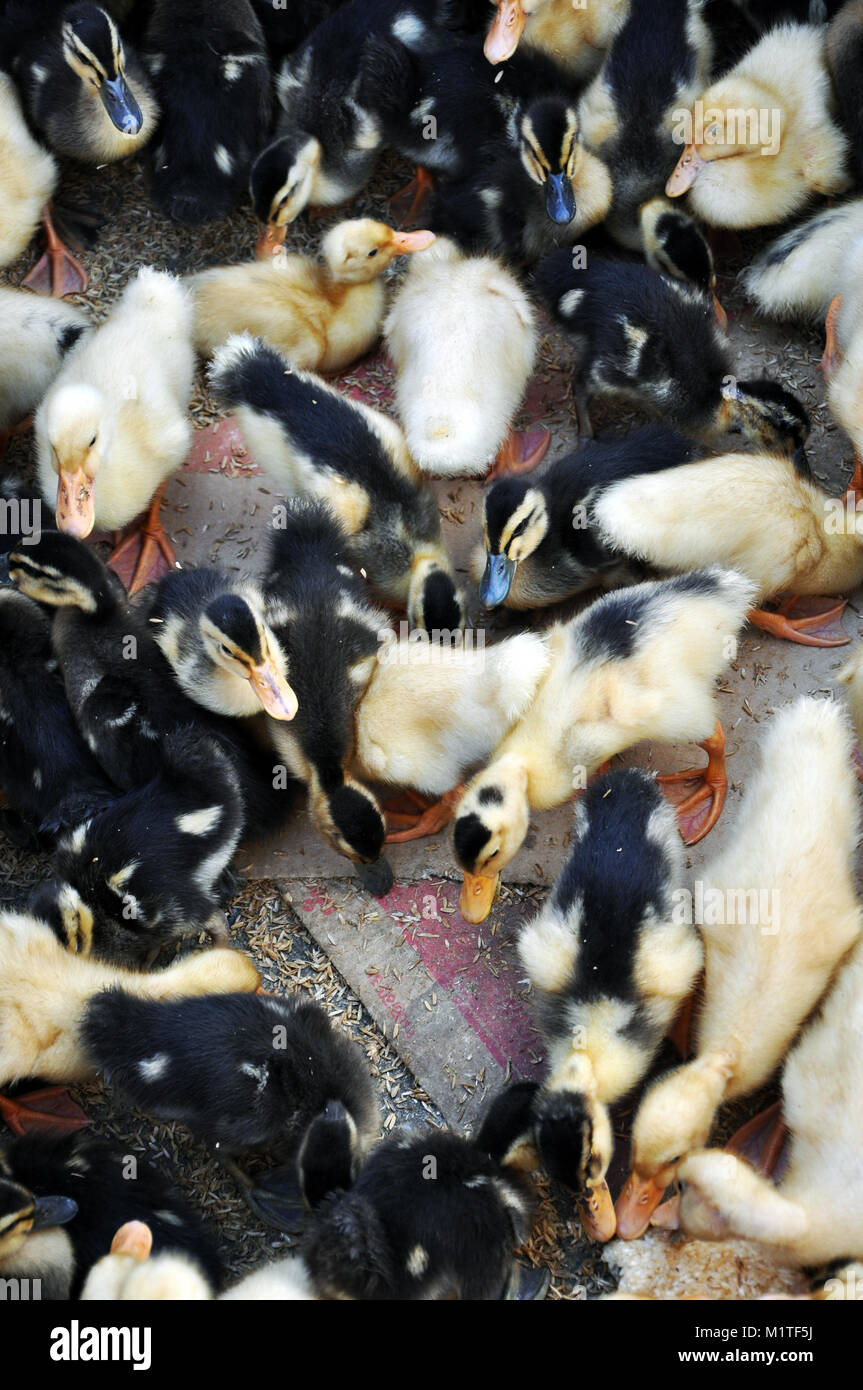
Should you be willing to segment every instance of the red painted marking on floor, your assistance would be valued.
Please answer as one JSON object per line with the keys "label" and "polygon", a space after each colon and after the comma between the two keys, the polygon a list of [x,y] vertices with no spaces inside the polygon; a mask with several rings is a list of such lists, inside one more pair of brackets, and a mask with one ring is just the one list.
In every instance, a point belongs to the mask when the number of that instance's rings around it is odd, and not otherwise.
{"label": "red painted marking on floor", "polygon": [[192,445],[183,465],[183,469],[188,472],[207,473],[221,472],[230,475],[236,470],[235,476],[260,475],[263,471],[253,460],[236,419],[230,416],[216,424],[196,431]]}

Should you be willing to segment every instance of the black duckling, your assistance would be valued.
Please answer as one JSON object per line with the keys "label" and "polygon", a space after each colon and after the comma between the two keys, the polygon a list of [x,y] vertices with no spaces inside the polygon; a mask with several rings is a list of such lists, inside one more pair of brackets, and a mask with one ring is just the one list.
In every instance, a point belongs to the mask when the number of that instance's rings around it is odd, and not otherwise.
{"label": "black duckling", "polygon": [[[249,1185],[232,1160],[253,1150],[263,1150],[281,1165],[295,1162],[316,1119],[321,1121],[313,1149],[319,1156],[326,1133],[326,1161],[315,1180],[346,1188],[379,1128],[378,1106],[361,1047],[335,1029],[322,1008],[306,998],[232,994],[148,1003],[111,989],[93,998],[83,1019],[81,1035],[94,1065],[123,1097],[157,1119],[182,1122]],[[263,1175],[252,1200],[259,1215],[278,1221],[293,1183],[277,1169]],[[311,1154],[305,1163],[311,1174]]]}
{"label": "black duckling", "polygon": [[315,29],[347,0],[290,0],[290,3],[275,4],[273,0],[251,0],[251,6],[261,26],[272,59],[277,60],[296,49]]}
{"label": "black duckling", "polygon": [[712,297],[716,319],[723,331],[727,326],[727,317],[718,299],[716,273],[712,252],[706,236],[694,220],[664,196],[651,199],[642,206],[639,214],[643,252],[648,263],[654,269],[666,275],[692,285]]}
{"label": "black duckling", "polygon": [[154,1252],[182,1253],[194,1260],[211,1283],[220,1288],[225,1273],[215,1243],[197,1213],[179,1192],[176,1177],[169,1177],[137,1156],[131,1156],[86,1131],[60,1136],[33,1135],[4,1144],[0,1170],[37,1201],[57,1201],[61,1218],[71,1205],[77,1209],[63,1223],[62,1232],[66,1239],[65,1275],[70,1292],[54,1296],[76,1298],[91,1266],[105,1253],[117,1228],[130,1220],[145,1221],[152,1231]]}
{"label": "black duckling", "polygon": [[605,1179],[612,1156],[614,1141],[608,1106],[625,1096],[645,1076],[675,1015],[693,988],[703,959],[698,929],[676,919],[674,894],[682,883],[683,855],[674,812],[652,776],[629,768],[600,777],[577,802],[567,862],[540,914],[520,932],[518,950],[532,987],[538,1021],[548,1051],[549,1076],[533,1101],[531,1130],[540,1159],[548,1173],[581,1193],[584,1226],[593,1239],[609,1240],[615,1231],[614,1209]]}
{"label": "black duckling", "polygon": [[328,504],[347,534],[347,555],[388,602],[406,607],[411,627],[451,632],[464,627],[463,605],[450,561],[443,546],[437,497],[411,459],[402,430],[392,419],[366,405],[339,394],[316,375],[292,369],[286,359],[264,341],[244,334],[232,336],[215,354],[209,378],[218,401],[235,412],[252,453],[287,494],[310,496]]}
{"label": "black duckling", "polygon": [[809,417],[796,396],[766,378],[740,382],[733,373],[730,354],[717,325],[707,296],[641,264],[591,254],[584,268],[574,268],[570,254],[562,250],[547,258],[536,270],[535,279],[541,295],[574,342],[579,353],[574,394],[582,423],[588,427],[585,398],[593,395],[630,400],[693,435],[713,438],[726,432],[742,434],[763,451],[793,455],[802,449],[809,432]]}
{"label": "black duckling", "polygon": [[4,829],[15,840],[36,838],[50,845],[83,819],[110,806],[120,793],[90,752],[73,718],[53,650],[49,622],[39,606],[23,595],[7,588],[0,592],[0,785],[12,811],[3,814]]}
{"label": "black duckling", "polygon": [[158,120],[158,107],[143,66],[136,54],[126,50],[115,22],[104,9],[87,2],[60,7],[55,0],[13,0],[6,5],[0,28],[0,50],[7,56],[22,92],[31,122],[53,151],[70,159],[99,166],[133,155],[150,139]]}
{"label": "black duckling", "polygon": [[693,460],[698,452],[691,440],[662,426],[641,428],[624,438],[608,437],[595,440],[526,476],[503,477],[490,485],[483,494],[483,548],[475,558],[485,567],[479,582],[479,596],[488,609],[500,605],[521,610],[545,607],[598,585],[608,589],[644,578],[643,566],[634,564],[599,539],[588,518],[592,497],[618,479],[662,470]]}
{"label": "black duckling", "polygon": [[825,55],[840,113],[843,128],[852,141],[853,158],[858,172],[858,181],[863,175],[863,0],[847,0],[830,24],[827,33]]}
{"label": "black duckling", "polygon": [[150,782],[132,790],[104,811],[84,819],[60,840],[52,861],[52,880],[37,887],[27,909],[49,925],[68,949],[121,964],[150,965],[165,943],[207,931],[216,944],[227,945],[228,931],[218,901],[222,881],[243,829],[245,811],[241,783],[231,759],[216,742],[190,729],[164,737],[158,773]]}
{"label": "black duckling", "polygon": [[285,653],[265,619],[263,597],[255,585],[217,569],[172,571],[160,581],[149,614],[152,635],[187,697],[215,713],[234,718],[258,715],[263,708],[272,718],[290,720],[297,714],[297,700],[287,678]]}
{"label": "black duckling", "polygon": [[396,1134],[375,1148],[350,1191],[332,1191],[315,1206],[303,1243],[303,1256],[320,1297],[364,1300],[493,1299],[503,1297],[512,1276],[514,1250],[529,1237],[534,1218],[534,1203],[525,1178],[500,1163],[504,1153],[496,1151],[504,1133],[503,1149],[509,1148],[509,1120],[499,1115],[497,1100],[474,1141],[442,1131]]}
{"label": "black duckling", "polygon": [[72,1244],[64,1228],[77,1214],[76,1202],[66,1196],[38,1196],[11,1177],[8,1165],[0,1151],[0,1277],[7,1291],[5,1296],[39,1300],[64,1300],[70,1297],[75,1262]]}
{"label": "black duckling", "polygon": [[364,885],[379,896],[389,891],[393,881],[391,868],[383,855],[386,827],[382,809],[373,794],[347,773],[355,745],[354,714],[371,678],[388,624],[383,614],[368,604],[361,579],[347,565],[347,539],[326,504],[291,498],[273,530],[264,587],[268,623],[286,653],[298,702],[298,716],[289,724],[272,721],[269,726],[270,739],[288,770],[308,786],[309,814],[317,831],[336,852],[352,860]]}
{"label": "black duckling", "polygon": [[269,129],[272,99],[270,65],[262,27],[249,0],[185,0],[180,8],[171,0],[155,0],[145,33],[144,58],[151,74],[162,112],[158,143],[154,151],[152,180],[156,202],[164,213],[177,221],[194,224],[220,219],[245,198],[251,165]]}

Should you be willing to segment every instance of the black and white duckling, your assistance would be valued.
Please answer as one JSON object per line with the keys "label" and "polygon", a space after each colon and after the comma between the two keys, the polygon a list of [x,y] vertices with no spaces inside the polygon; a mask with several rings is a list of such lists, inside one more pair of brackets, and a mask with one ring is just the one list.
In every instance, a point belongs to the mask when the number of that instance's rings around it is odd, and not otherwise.
{"label": "black and white duckling", "polygon": [[227,925],[219,904],[221,883],[244,827],[245,812],[241,782],[230,758],[216,742],[188,729],[165,737],[160,748],[158,773],[145,785],[134,788],[104,811],[88,816],[60,839],[51,863],[52,878],[38,887],[31,896],[28,910],[51,926],[69,950],[129,965],[150,965],[163,945],[205,931],[217,944],[228,944]]}
{"label": "black and white duckling", "polygon": [[354,713],[370,681],[384,635],[390,632],[385,615],[367,602],[363,582],[347,563],[348,540],[329,508],[323,503],[291,498],[274,526],[264,583],[267,621],[285,651],[299,708],[293,722],[271,721],[268,726],[270,739],[286,769],[307,786],[309,815],[317,831],[334,850],[354,862],[365,887],[381,896],[392,886],[392,871],[383,853],[386,827],[381,807],[372,792],[353,778],[348,771],[354,748]]}
{"label": "black and white duckling", "polygon": [[209,378],[218,401],[235,412],[251,451],[286,495],[306,495],[326,503],[345,529],[348,556],[388,602],[406,608],[410,626],[451,631],[464,627],[463,603],[441,535],[440,515],[435,494],[412,461],[403,433],[395,421],[372,408],[338,393],[313,374],[292,369],[286,359],[261,340],[245,334],[233,336],[215,355]]}
{"label": "black and white duckling", "polygon": [[609,1240],[615,1231],[613,1203],[605,1180],[615,1144],[608,1106],[625,1097],[646,1074],[680,1006],[693,989],[703,958],[696,926],[678,920],[675,895],[683,880],[683,854],[674,814],[653,778],[633,768],[603,775],[577,800],[568,859],[541,912],[519,934],[518,951],[529,978],[539,1026],[547,1046],[549,1074],[532,1104],[531,1135],[545,1171],[581,1193],[583,1224],[594,1240]]}
{"label": "black and white duckling", "polygon": [[681,831],[689,844],[704,837],[720,816],[727,788],[721,727],[717,724],[714,681],[729,660],[728,638],[741,628],[755,587],[736,572],[715,567],[669,580],[644,583],[603,596],[570,623],[557,625],[546,635],[551,661],[529,710],[499,744],[492,762],[472,779],[459,804],[454,825],[454,850],[465,875],[460,910],[469,921],[483,921],[492,906],[500,873],[521,847],[529,830],[531,811],[562,804],[609,758],[644,739],[676,742],[699,741],[709,755],[706,769],[666,777],[674,786],[697,781],[696,789],[677,805]]}
{"label": "black and white duckling", "polygon": [[160,112],[139,56],[125,48],[116,24],[106,10],[90,2],[60,6],[53,0],[13,0],[5,8],[0,29],[4,52],[12,57],[12,69],[24,96],[26,109],[33,126],[55,153],[85,163],[100,166],[135,154],[152,137]]}
{"label": "black and white duckling", "polygon": [[270,65],[262,28],[250,0],[186,0],[179,10],[172,0],[155,0],[147,22],[142,55],[151,75],[161,112],[158,142],[154,147],[152,181],[156,202],[165,214],[179,222],[197,224],[222,218],[246,196],[250,167],[268,132],[272,100]]}
{"label": "black and white duckling", "polygon": [[291,720],[297,712],[297,698],[289,683],[285,655],[275,635],[266,623],[263,595],[255,584],[215,569],[172,571],[161,580],[148,615],[153,638],[171,667],[175,677],[189,698],[215,713],[235,718],[259,714],[262,708],[273,718]]}
{"label": "black and white duckling", "polygon": [[843,286],[846,268],[852,249],[863,237],[863,198],[856,198],[837,206],[825,208],[806,221],[783,233],[766,247],[741,274],[741,283],[747,295],[754,300],[761,312],[775,318],[823,322],[835,297]]}
{"label": "black and white duckling", "polygon": [[74,1200],[59,1193],[39,1196],[12,1176],[9,1164],[0,1149],[0,1276],[6,1289],[18,1288],[20,1297],[49,1301],[70,1299],[75,1267],[75,1256],[71,1241],[63,1228],[76,1216],[78,1210]]}
{"label": "black and white duckling", "polygon": [[20,835],[10,816],[16,817],[27,838],[35,836],[51,843],[85,818],[111,805],[119,793],[84,741],[71,712],[52,646],[49,621],[36,603],[9,588],[0,590],[0,787],[12,811],[3,815],[4,829],[16,840]]}
{"label": "black and white duckling", "polygon": [[[181,1122],[230,1164],[239,1155],[262,1150],[275,1159],[278,1167],[299,1162],[307,1197],[313,1196],[317,1186],[350,1187],[360,1162],[379,1130],[378,1106],[361,1046],[335,1029],[321,1006],[305,998],[240,993],[159,1003],[131,1000],[120,990],[110,990],[93,999],[82,1025],[83,1046],[108,1085],[152,1117]],[[271,1171],[259,1184],[265,1212],[268,1175],[272,1180],[273,1214],[277,1216],[280,1185],[289,1193],[293,1185],[291,1177]],[[316,1156],[302,1157],[310,1141]]]}
{"label": "black and white duckling", "polygon": [[[18,258],[27,247],[41,221],[45,218],[50,222],[48,205],[57,181],[57,167],[52,155],[35,140],[27,125],[14,81],[7,73],[0,71],[0,267],[6,267]],[[62,274],[63,256],[58,244],[56,255],[58,266],[56,288],[61,293],[86,287],[86,275],[72,256],[68,257],[66,277]],[[49,261],[46,253],[45,267],[47,282],[45,288],[51,289],[51,277],[47,275]]]}
{"label": "black and white duckling", "polygon": [[[67,1242],[69,1293],[54,1296],[77,1298],[90,1268],[104,1252],[117,1228],[133,1218],[147,1223],[152,1235],[154,1253],[185,1255],[216,1288],[223,1283],[224,1271],[215,1241],[192,1206],[178,1190],[176,1176],[168,1177],[143,1159],[134,1156],[134,1176],[130,1176],[130,1155],[86,1131],[60,1136],[34,1135],[4,1143],[0,1161],[0,1191],[2,1195],[4,1169],[11,1182],[31,1192],[41,1224],[40,1202],[57,1203],[58,1213],[64,1219],[62,1233]],[[27,1238],[21,1253],[26,1256],[31,1241]]]}
{"label": "black and white duckling", "polygon": [[624,438],[608,437],[589,441],[579,450],[554,461],[526,477],[504,477],[493,482],[483,495],[483,548],[477,551],[471,568],[479,584],[479,597],[488,609],[500,605],[525,611],[559,602],[596,585],[610,589],[643,577],[639,566],[603,542],[590,522],[589,508],[596,495],[617,480],[674,467],[697,457],[694,443],[674,431],[658,426],[637,430]]}
{"label": "black and white duckling", "polygon": [[43,300],[21,290],[0,288],[0,455],[10,431],[32,414],[57,375],[66,355],[89,330],[89,318],[84,311],[73,305]]}
{"label": "black and white duckling", "polygon": [[648,200],[642,206],[639,213],[642,247],[647,262],[654,269],[666,275],[694,286],[712,297],[718,325],[724,330],[727,326],[727,317],[717,297],[717,282],[713,255],[707,238],[695,221],[667,198],[662,196]]}
{"label": "black and white duckling", "polygon": [[525,1178],[501,1161],[508,1146],[508,1116],[501,1117],[499,1097],[472,1141],[447,1131],[393,1134],[373,1151],[352,1188],[346,1191],[332,1190],[315,1205],[303,1242],[303,1258],[317,1293],[324,1298],[371,1300],[498,1299],[505,1295],[512,1279],[514,1251],[528,1239],[533,1225],[535,1204]]}
{"label": "black and white duckling", "polygon": [[585,400],[592,395],[633,402],[689,434],[711,438],[726,432],[741,433],[764,451],[793,454],[802,449],[809,432],[809,417],[799,400],[783,387],[767,379],[737,381],[728,348],[716,322],[709,297],[644,265],[590,254],[584,267],[575,268],[568,252],[560,251],[546,259],[535,272],[539,291],[578,349],[574,394],[582,422],[588,425]]}
{"label": "black and white duckling", "polygon": [[661,193],[680,147],[675,142],[675,120],[682,108],[688,108],[702,90],[709,75],[712,53],[711,35],[702,15],[703,0],[668,0],[658,7],[653,0],[631,0],[625,23],[617,34],[600,70],[580,100],[578,111],[584,145],[607,165],[613,186],[613,202],[605,224],[615,239],[634,250],[641,249],[640,209],[643,203]]}

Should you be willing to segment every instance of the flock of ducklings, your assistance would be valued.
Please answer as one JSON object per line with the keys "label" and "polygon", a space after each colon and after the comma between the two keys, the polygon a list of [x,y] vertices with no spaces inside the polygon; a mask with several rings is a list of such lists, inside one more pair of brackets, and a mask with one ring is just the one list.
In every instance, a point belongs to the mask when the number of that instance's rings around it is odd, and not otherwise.
{"label": "flock of ducklings", "polygon": [[[667,0],[299,0],[146,0],[98,5],[6,0],[0,6],[0,266],[17,260],[42,222],[47,249],[22,288],[0,290],[0,431],[34,428],[34,481],[2,480],[7,518],[38,501],[57,527],[2,536],[9,586],[0,590],[0,775],[7,832],[50,855],[49,875],[19,912],[0,916],[0,1079],[2,1112],[18,1134],[0,1154],[0,1275],[42,1278],[43,1296],[97,1298],[482,1298],[535,1296],[541,1285],[512,1262],[536,1215],[528,1170],[539,1167],[575,1191],[589,1237],[636,1239],[652,1221],[710,1239],[747,1236],[805,1272],[863,1259],[863,920],[852,873],[859,828],[852,726],[863,729],[863,653],[842,670],[851,705],[805,697],[776,713],[727,846],[703,871],[725,908],[710,925],[677,920],[673,902],[687,882],[682,845],[704,838],[721,814],[728,784],[714,690],[745,621],[809,646],[842,644],[842,594],[863,581],[863,541],[825,525],[828,498],[806,461],[807,411],[778,380],[737,380],[712,266],[716,234],[786,223],[820,196],[853,195],[782,232],[744,271],[745,291],[768,316],[825,321],[828,406],[857,451],[863,446],[863,210],[863,5]],[[362,1055],[313,1002],[261,993],[253,961],[230,947],[221,903],[238,843],[281,827],[304,790],[311,824],[379,896],[393,884],[384,843],[452,827],[465,918],[482,922],[534,813],[570,799],[575,769],[584,777],[563,872],[518,943],[550,1059],[545,1082],[512,1084],[495,1097],[476,1135],[398,1133],[377,1144],[377,1101]],[[148,266],[133,275],[99,328],[61,296],[86,286],[86,269],[64,243],[82,214],[63,208],[55,154],[97,167],[141,150],[152,139],[152,196],[163,214],[190,225],[218,219],[250,196],[262,229],[257,258],[179,278]],[[181,1121],[230,1167],[255,1213],[286,1229],[302,1215],[302,1253],[266,1266],[224,1293],[220,1258],[199,1217],[156,1171],[125,1183],[116,1151],[87,1135],[55,1089],[96,1077],[153,1118]],[[164,485],[189,451],[195,353],[281,499],[260,578],[178,567],[158,515]],[[545,609],[594,588],[607,591],[575,616],[475,651],[443,639],[465,628],[467,605],[445,546],[430,476],[487,476],[474,578],[486,608]],[[547,308],[573,344],[580,449],[543,465],[548,439],[512,428],[537,354],[539,306]],[[286,249],[288,227],[308,206],[336,206],[363,188],[385,148],[418,165],[398,203],[423,231],[348,219],[323,237],[320,263]],[[703,972],[686,1061],[648,1086],[634,1117],[631,1175],[614,1205],[606,1179],[614,1145],[609,1108],[643,1082]],[[369,352],[383,333],[395,367],[398,422],[323,381]],[[720,1105],[755,1092],[782,1065],[782,1100],[752,1158],[753,1126],[724,1152],[708,1146]],[[604,765],[641,740],[702,743],[708,765],[664,778]],[[618,397],[656,419],[627,435],[591,437],[589,402]],[[779,931],[735,922],[734,902],[767,886],[782,899]],[[85,540],[94,531],[120,531],[114,560],[132,557],[130,593]],[[164,945],[204,931],[215,947],[154,970]],[[380,642],[390,621],[383,603],[440,646]],[[388,812],[372,785],[410,791],[418,813]],[[731,129],[729,111],[770,114],[778,128]],[[409,268],[391,294],[383,272],[405,254]],[[253,1178],[239,1162],[253,1152],[273,1162]],[[732,432],[746,451],[719,452]]]}

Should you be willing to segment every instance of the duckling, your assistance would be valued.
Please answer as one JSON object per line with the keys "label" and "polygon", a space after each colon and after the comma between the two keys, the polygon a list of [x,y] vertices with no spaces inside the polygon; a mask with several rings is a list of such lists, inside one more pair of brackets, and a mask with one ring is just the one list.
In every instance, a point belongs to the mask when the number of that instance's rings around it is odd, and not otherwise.
{"label": "duckling", "polygon": [[26,1187],[13,1179],[4,1155],[0,1150],[0,1276],[4,1281],[4,1288],[14,1288],[17,1280],[28,1281],[28,1289],[36,1299],[65,1300],[69,1298],[74,1270],[74,1253],[68,1235],[63,1229],[75,1216],[78,1209],[74,1200],[60,1195],[37,1196]]}
{"label": "duckling", "polygon": [[363,1300],[494,1299],[502,1297],[512,1275],[514,1249],[528,1239],[534,1222],[534,1203],[524,1177],[501,1161],[504,1156],[493,1147],[500,1125],[499,1110],[509,1102],[506,1091],[494,1102],[475,1139],[467,1140],[450,1131],[393,1134],[374,1150],[349,1191],[331,1190],[314,1208],[303,1246],[303,1257],[319,1297]]}
{"label": "duckling", "polygon": [[89,317],[78,307],[61,303],[47,303],[24,291],[0,288],[0,453],[10,432],[35,410],[62,366],[65,356],[89,331]]}
{"label": "duckling", "polygon": [[294,50],[334,11],[346,0],[295,0],[292,5],[281,8],[275,8],[271,0],[251,0],[252,7],[262,27],[271,57],[275,60]]}
{"label": "duckling", "polygon": [[839,206],[827,208],[782,235],[769,245],[741,274],[741,284],[748,297],[753,299],[762,313],[781,319],[823,320],[842,284],[844,265],[852,247],[863,235],[863,199],[853,199]]}
{"label": "duckling", "polygon": [[158,206],[168,216],[179,222],[198,224],[222,218],[245,197],[252,162],[268,133],[271,110],[270,64],[262,28],[250,0],[189,0],[179,9],[168,0],[155,0],[149,13],[142,55],[152,77],[161,112],[159,139],[153,158],[153,189]]}
{"label": "duckling", "polygon": [[687,844],[704,837],[720,815],[726,790],[722,728],[716,723],[714,682],[728,659],[730,641],[742,623],[752,596],[752,584],[736,572],[713,567],[675,579],[644,583],[604,596],[567,624],[557,624],[547,636],[551,662],[530,709],[498,746],[491,764],[473,778],[460,802],[454,825],[454,849],[465,878],[460,909],[468,921],[483,921],[490,911],[500,874],[519,849],[529,829],[530,811],[562,804],[606,760],[643,739],[702,742],[709,759],[704,773],[671,774],[671,782],[701,781],[699,787],[677,807]]}
{"label": "duckling", "polygon": [[[632,1173],[617,1203],[618,1232],[624,1240],[639,1237],[683,1158],[704,1146],[721,1103],[751,1093],[767,1081],[785,1054],[801,1023],[819,1001],[840,961],[859,938],[863,919],[854,888],[853,861],[860,829],[854,777],[850,764],[852,738],[847,719],[839,704],[807,698],[776,713],[766,738],[757,779],[748,788],[732,841],[705,870],[705,921],[698,923],[705,947],[705,984],[695,1027],[695,1055],[690,1062],[657,1080],[642,1099],[632,1129]],[[764,888],[772,894],[771,905],[762,913]]]}
{"label": "duckling", "polygon": [[580,352],[574,390],[581,423],[589,430],[585,400],[587,394],[632,401],[690,434],[710,439],[727,431],[743,434],[763,449],[792,454],[802,449],[809,432],[809,416],[792,392],[767,379],[738,381],[732,370],[731,356],[714,320],[709,298],[643,265],[615,260],[591,254],[585,267],[575,268],[568,253],[557,252],[538,267],[536,277],[539,291]]}
{"label": "duckling", "polygon": [[600,70],[580,100],[578,112],[584,144],[607,165],[613,187],[613,201],[605,225],[616,240],[633,250],[641,249],[640,209],[643,203],[662,192],[675,151],[675,118],[697,97],[707,79],[712,59],[712,40],[703,16],[703,0],[677,0],[657,6],[652,0],[631,0],[625,21],[615,37]]}
{"label": "duckling", "polygon": [[[158,517],[164,483],[181,462],[191,444],[192,430],[187,411],[196,363],[191,338],[191,298],[176,277],[145,267],[128,283],[105,323],[69,355],[36,414],[37,475],[45,500],[55,510],[59,529],[84,539],[94,529],[122,528],[149,507],[141,528],[142,544],[130,591],[141,588],[159,551],[170,568],[177,562]],[[113,554],[116,560],[138,543],[134,531]]]}
{"label": "duckling", "polygon": [[628,1093],[643,1078],[679,1008],[693,988],[703,960],[698,932],[675,915],[675,893],[683,881],[683,858],[673,810],[663,798],[653,778],[633,769],[608,774],[595,782],[577,804],[567,862],[539,916],[521,930],[517,949],[532,986],[538,1020],[549,1054],[549,1076],[533,1106],[534,1141],[545,1170],[582,1193],[581,1212],[586,1232],[598,1241],[611,1239],[615,1228],[614,1209],[605,1179],[612,1156],[614,1140],[608,1106]]}
{"label": "duckling", "polygon": [[439,236],[430,250],[412,262],[384,324],[388,347],[397,370],[396,400],[411,455],[420,469],[439,475],[479,475],[496,462],[501,469],[535,466],[549,445],[548,433],[534,445],[512,431],[512,422],[533,368],[538,345],[534,309],[517,280],[496,258],[464,255],[453,241]]}
{"label": "duckling", "polygon": [[[861,1041],[863,1037],[863,951],[858,943],[840,970],[836,981],[821,1008],[790,1053],[782,1077],[782,1112],[790,1134],[788,1163],[776,1187],[736,1156],[710,1150],[691,1153],[677,1171],[685,1184],[679,1215],[686,1230],[703,1239],[722,1239],[737,1235],[760,1242],[783,1265],[811,1267],[835,1260],[844,1265],[863,1252],[863,1233],[859,1139],[861,1123]],[[860,1268],[852,1272],[850,1299],[858,1297]]]}
{"label": "duckling", "polygon": [[172,571],[161,580],[148,615],[153,637],[187,696],[210,711],[233,718],[255,716],[263,709],[274,719],[292,720],[297,711],[297,698],[288,681],[285,652],[266,621],[264,596],[254,583],[215,569]]}
{"label": "duckling", "polygon": [[841,279],[828,313],[826,324],[826,343],[822,366],[827,382],[827,397],[831,413],[850,439],[854,447],[856,466],[852,486],[860,487],[860,461],[863,456],[863,428],[861,424],[861,401],[863,397],[863,299],[859,292],[859,279],[863,266],[863,236],[851,244],[846,252]]}
{"label": "duckling", "polygon": [[[27,1077],[37,1076],[48,1082],[72,1082],[93,1079],[94,1065],[83,1049],[80,1033],[82,1016],[93,994],[113,988],[141,997],[164,998],[229,991],[255,991],[260,977],[250,958],[240,952],[220,948],[187,957],[162,970],[146,974],[75,955],[64,949],[51,927],[28,914],[4,912],[0,918],[0,1088]],[[76,914],[75,904],[69,904],[70,922]],[[14,1108],[14,1102],[6,1101],[4,1108]]]}
{"label": "duckling", "polygon": [[730,72],[697,94],[698,103],[678,121],[678,141],[686,145],[665,187],[669,198],[688,193],[690,210],[712,226],[740,229],[780,223],[805,206],[813,194],[833,195],[848,189],[848,141],[831,116],[830,80],[825,63],[825,34],[821,26],[784,24],[769,31]]}
{"label": "duckling", "polygon": [[103,8],[87,2],[59,7],[54,0],[13,0],[5,6],[2,35],[4,52],[14,55],[14,69],[31,123],[56,155],[99,166],[133,155],[149,141],[159,118],[159,109],[143,65],[136,54],[126,49],[114,20]]}
{"label": "duckling", "polygon": [[836,646],[849,641],[840,623],[845,600],[809,601],[797,618],[794,614],[799,596],[835,595],[855,589],[863,579],[863,545],[854,528],[835,521],[843,509],[840,499],[831,499],[808,470],[799,472],[789,460],[768,455],[727,454],[612,484],[593,500],[591,517],[602,544],[666,570],[686,572],[711,562],[734,567],[755,582],[758,602],[785,593],[789,595],[775,613],[757,607],[747,617],[761,629],[806,646]]}
{"label": "duckling", "polygon": [[[180,1122],[228,1161],[251,1150],[264,1150],[282,1164],[301,1160],[311,1127],[324,1119],[327,1139],[322,1180],[346,1188],[379,1128],[378,1106],[361,1048],[335,1029],[322,1008],[306,998],[236,993],[163,1003],[154,1008],[144,999],[133,1001],[118,989],[105,991],[91,1001],[80,1029],[84,1047],[109,1086],[153,1117]],[[261,1210],[279,1213],[278,1187],[268,1197],[267,1176],[259,1182]],[[338,1106],[337,1123],[327,1111],[328,1104]]]}
{"label": "duckling", "polygon": [[292,369],[288,362],[263,341],[244,334],[232,337],[214,356],[209,378],[217,399],[235,412],[252,453],[262,460],[273,480],[289,494],[303,494],[326,502],[347,532],[349,558],[389,602],[406,607],[410,626],[451,631],[464,627],[463,600],[455,582],[452,564],[443,546],[436,495],[414,465],[400,427],[392,419],[366,405],[339,394],[314,375]]}
{"label": "duckling", "polygon": [[369,218],[342,222],[325,235],[321,247],[323,266],[302,255],[283,254],[262,262],[211,268],[188,279],[194,307],[195,341],[200,354],[211,354],[233,334],[247,330],[271,343],[298,368],[326,372],[338,372],[370,351],[379,338],[386,309],[386,290],[382,276],[397,256],[423,250],[435,240],[431,232],[398,232]]}
{"label": "duckling", "polygon": [[197,1262],[175,1252],[152,1255],[152,1232],[146,1223],[135,1220],[122,1224],[112,1239],[109,1253],[97,1260],[90,1269],[80,1295],[80,1301],[208,1301],[214,1298],[213,1289]]}
{"label": "duckling", "polygon": [[852,155],[857,168],[858,179],[863,175],[863,121],[860,116],[863,103],[860,74],[863,61],[863,3],[859,0],[847,0],[832,20],[827,31],[825,47],[825,58],[840,113],[842,126],[851,143]]}
{"label": "duckling", "polygon": [[483,548],[477,551],[472,567],[482,601],[488,609],[502,604],[517,611],[541,608],[568,598],[596,585],[610,589],[641,578],[639,567],[614,548],[604,544],[588,521],[589,507],[614,481],[689,462],[697,453],[692,442],[674,431],[658,426],[638,430],[623,438],[608,437],[588,442],[580,450],[556,460],[529,477],[497,479],[483,494]]}
{"label": "duckling", "polygon": [[653,269],[682,282],[691,284],[712,297],[715,317],[723,332],[727,326],[727,316],[718,300],[716,275],[712,252],[708,240],[695,221],[663,196],[650,199],[642,205],[639,212],[642,247],[647,262]]}
{"label": "duckling", "polygon": [[86,1131],[60,1136],[32,1135],[3,1144],[2,1164],[13,1183],[19,1184],[39,1201],[58,1202],[62,1217],[70,1206],[75,1209],[62,1226],[71,1246],[72,1266],[68,1297],[77,1298],[88,1273],[107,1245],[118,1226],[136,1217],[147,1223],[156,1255],[164,1253],[189,1260],[212,1285],[220,1288],[225,1274],[216,1244],[197,1213],[178,1189],[176,1175],[166,1175],[136,1155],[134,1181],[129,1181],[129,1154]]}
{"label": "duckling", "polygon": [[600,64],[604,55],[625,22],[630,0],[607,0],[601,5],[577,5],[571,0],[497,0],[495,18],[487,33],[484,46],[485,55],[490,63],[497,64],[510,60],[518,48],[536,49],[549,54],[575,78],[582,81],[592,76]]}
{"label": "duckling", "polygon": [[[13,80],[4,72],[0,72],[0,267],[7,267],[26,249],[46,211],[57,181],[57,168],[53,157],[33,137],[27,125]],[[75,284],[75,275],[59,292],[86,287],[86,275]]]}

